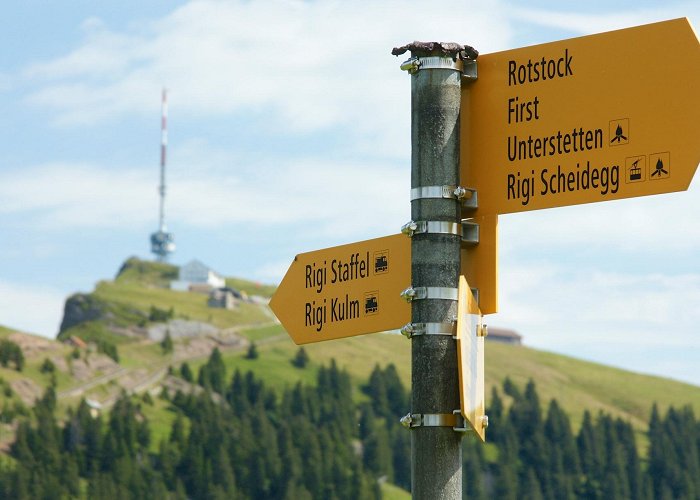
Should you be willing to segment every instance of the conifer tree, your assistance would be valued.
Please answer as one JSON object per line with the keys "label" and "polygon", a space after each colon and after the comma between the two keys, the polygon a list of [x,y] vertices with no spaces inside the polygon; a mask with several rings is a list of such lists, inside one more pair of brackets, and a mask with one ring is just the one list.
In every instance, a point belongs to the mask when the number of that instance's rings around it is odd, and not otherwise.
{"label": "conifer tree", "polygon": [[363,460],[365,468],[373,474],[377,478],[384,478],[393,483],[393,463],[388,432],[385,425],[379,421],[375,419],[370,425],[368,434],[364,441],[364,447]]}
{"label": "conifer tree", "polygon": [[486,493],[486,486],[484,480],[484,471],[485,467],[482,443],[476,439],[474,435],[465,435],[462,441],[463,474],[463,496],[470,499],[479,500],[487,498]]}
{"label": "conifer tree", "polygon": [[292,432],[288,422],[284,422],[280,427],[278,436],[281,464],[281,475],[283,495],[286,498],[299,488],[302,475],[301,460],[301,452],[294,444],[292,437]]}
{"label": "conifer tree", "polygon": [[394,484],[410,492],[411,487],[411,450],[410,433],[400,426],[396,425],[389,427],[390,441],[390,446],[393,456]]}
{"label": "conifer tree", "polygon": [[604,471],[602,484],[603,496],[612,500],[630,498],[629,481],[624,461],[624,450],[619,440],[613,420],[609,415],[600,415],[598,419],[597,434],[601,435],[606,445],[605,448]]}
{"label": "conifer tree", "polygon": [[408,400],[409,396],[408,392],[401,381],[395,365],[393,363],[386,366],[384,370],[384,376],[388,406],[390,413],[388,421],[394,420],[405,413],[408,409],[409,404]]}
{"label": "conifer tree", "polygon": [[300,347],[292,361],[292,364],[296,367],[302,369],[306,367],[310,360],[309,356],[304,347]]}
{"label": "conifer tree", "polygon": [[180,374],[183,379],[188,382],[192,382],[194,381],[194,377],[191,369],[188,363],[187,362],[183,362],[180,367]]}
{"label": "conifer tree", "polygon": [[198,384],[220,394],[224,394],[225,384],[225,375],[226,369],[220,352],[217,346],[212,351],[207,363],[200,368],[198,379]]}
{"label": "conifer tree", "polygon": [[388,394],[383,372],[377,363],[371,373],[367,387],[367,393],[371,398],[374,414],[385,417],[391,414],[389,407]]}
{"label": "conifer tree", "polygon": [[520,391],[513,381],[508,377],[506,377],[503,382],[503,390],[505,394],[506,394],[516,401],[520,399],[522,395]]}
{"label": "conifer tree", "polygon": [[600,498],[602,494],[601,489],[602,474],[603,470],[601,452],[599,448],[598,441],[590,412],[587,409],[584,413],[582,425],[576,440],[583,477],[579,490],[579,496],[584,496],[587,498]]}
{"label": "conifer tree", "polygon": [[259,357],[259,353],[255,342],[251,342],[248,348],[246,355],[246,359],[253,360],[257,359]]}
{"label": "conifer tree", "polygon": [[544,437],[540,405],[534,382],[530,380],[526,386],[523,396],[514,401],[509,413],[509,418],[520,441],[519,455],[522,466],[520,477],[521,486],[527,485],[534,493],[535,489],[530,485],[530,479],[523,476],[528,473],[528,469],[532,469],[535,475],[533,480],[538,482],[537,489],[542,494],[549,496],[551,487],[548,480],[549,479],[547,467],[549,460],[549,450]]}
{"label": "conifer tree", "polygon": [[168,354],[172,353],[174,349],[174,345],[169,330],[166,330],[166,332],[165,336],[161,342],[161,347],[164,354]]}
{"label": "conifer tree", "polygon": [[494,467],[494,487],[493,485],[494,498],[506,500],[515,500],[519,498],[517,469],[518,463],[518,451],[517,437],[513,428],[510,424],[505,424],[500,431],[500,437],[497,461]]}
{"label": "conifer tree", "polygon": [[549,405],[546,419],[544,423],[544,433],[549,452],[549,462],[547,469],[551,484],[551,496],[558,499],[569,499],[574,497],[575,486],[580,472],[577,449],[568,418],[558,404],[556,399],[552,399]]}
{"label": "conifer tree", "polygon": [[535,471],[533,467],[527,467],[522,477],[519,489],[521,497],[530,500],[545,500],[541,489],[540,484]]}
{"label": "conifer tree", "polygon": [[488,400],[488,405],[487,414],[489,418],[489,427],[488,432],[489,440],[495,443],[500,443],[500,434],[499,430],[505,425],[505,412],[503,402],[496,386],[492,386],[491,396]]}
{"label": "conifer tree", "polygon": [[218,452],[213,463],[213,477],[216,484],[220,486],[222,492],[226,494],[228,498],[233,498],[237,495],[235,478],[228,454],[224,448],[225,447],[219,447]]}

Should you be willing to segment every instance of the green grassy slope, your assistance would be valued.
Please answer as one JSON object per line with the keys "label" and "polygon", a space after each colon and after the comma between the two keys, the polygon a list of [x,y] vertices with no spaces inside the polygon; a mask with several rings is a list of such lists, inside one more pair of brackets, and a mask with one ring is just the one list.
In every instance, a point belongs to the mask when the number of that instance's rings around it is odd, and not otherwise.
{"label": "green grassy slope", "polygon": [[[304,346],[312,361],[306,369],[298,369],[290,363],[299,347],[293,344],[282,327],[275,323],[267,306],[245,303],[232,311],[207,307],[207,295],[168,290],[163,286],[176,275],[174,266],[128,259],[114,281],[100,281],[91,295],[97,303],[107,304],[108,317],[76,326],[64,333],[64,338],[72,334],[87,337],[104,335],[119,343],[120,367],[131,370],[144,370],[143,378],[172,364],[172,357],[164,354],[159,345],[137,338],[120,337],[113,327],[134,326],[146,327],[153,323],[147,319],[151,307],[173,311],[174,317],[202,321],[223,329],[233,329],[257,344],[260,357],[254,361],[245,358],[245,348],[222,348],[229,376],[237,369],[252,370],[270,386],[282,388],[299,382],[314,384],[318,367],[333,360],[350,373],[355,383],[355,399],[359,401],[365,397],[360,388],[375,365],[394,363],[406,386],[410,388],[410,341],[396,334],[374,334]],[[584,410],[609,412],[632,422],[637,430],[644,430],[653,403],[657,402],[661,408],[690,404],[700,414],[700,387],[651,376],[647,376],[534,349],[486,342],[486,359],[487,407],[492,386],[501,386],[505,377],[509,377],[521,388],[531,378],[535,381],[544,408],[551,398],[556,398],[569,414],[576,429],[580,423]],[[59,344],[51,353],[39,351],[28,358],[24,374],[0,366],[0,377],[9,382],[25,376],[44,388],[49,377],[39,372],[39,365],[47,355],[69,359],[72,348]],[[265,296],[274,288],[231,278],[229,284],[241,290]],[[77,383],[64,371],[57,376],[59,391],[68,389]],[[206,361],[206,354],[188,360],[194,370]],[[105,394],[110,387],[96,386],[93,395]],[[0,327],[0,338],[9,335],[10,329]],[[167,422],[160,407],[158,420]],[[0,405],[4,399],[0,390]]]}
{"label": "green grassy slope", "polygon": [[271,297],[276,289],[276,286],[262,284],[238,278],[226,278],[226,286],[237,289],[250,295],[258,295],[264,297]]}
{"label": "green grassy slope", "polygon": [[151,306],[167,310],[172,307],[174,311],[174,317],[201,321],[210,323],[219,328],[235,327],[242,324],[263,323],[271,321],[259,306],[242,302],[235,310],[211,308],[207,304],[208,295],[202,293],[184,292],[158,288],[148,288],[132,282],[109,282],[103,281],[98,284],[94,292],[96,296],[103,300],[111,303],[130,306],[143,312],[147,318]]}
{"label": "green grassy slope", "polygon": [[[692,405],[695,412],[700,412],[700,387],[654,376],[644,375],[531,348],[488,342],[486,346],[486,388],[487,406],[492,386],[500,388],[505,377],[509,377],[519,386],[523,387],[531,377],[535,381],[544,410],[550,399],[555,398],[570,414],[573,426],[577,428],[586,409],[595,413],[600,410],[628,420],[639,430],[645,428],[653,403],[657,402],[662,409],[672,405],[678,407],[688,404]],[[244,352],[225,354],[224,358],[231,371],[236,368],[244,370],[250,369],[272,386],[281,386],[313,380],[315,369],[333,359],[350,373],[357,384],[365,383],[370,372],[375,365],[394,363],[406,386],[410,388],[410,341],[397,334],[374,334],[304,346],[311,359],[309,367],[303,371],[293,367],[291,360],[299,347],[286,337],[282,336],[283,328],[267,329],[267,341],[261,339],[258,330],[243,331],[243,334],[257,339],[260,356],[257,360],[247,360]],[[358,389],[356,397],[363,398]]]}
{"label": "green grassy slope", "polygon": [[[161,346],[144,338],[146,328],[154,324],[149,317],[153,307],[165,312],[172,310],[174,318],[199,321],[211,324],[221,329],[259,328],[263,338],[266,326],[274,325],[272,314],[267,307],[250,303],[240,303],[234,311],[207,307],[207,294],[173,291],[168,288],[170,281],[178,278],[177,266],[129,258],[121,267],[113,281],[100,281],[90,294],[80,294],[80,306],[85,310],[98,311],[95,317],[60,332],[59,340],[64,341],[75,335],[88,342],[103,340],[117,346],[120,364],[102,369],[94,368],[86,379],[83,371],[73,369],[76,364],[95,366],[95,360],[101,356],[92,345],[87,351],[80,349],[76,350],[68,344],[18,332],[14,329],[0,326],[0,339],[10,337],[22,342],[25,356],[25,365],[22,372],[16,371],[12,365],[0,368],[0,409],[6,404],[13,405],[23,398],[9,387],[22,383],[24,400],[41,395],[54,377],[61,411],[77,403],[83,396],[102,401],[112,399],[119,390],[118,379],[125,376],[138,380],[157,376],[172,363],[172,356],[164,353]],[[231,285],[252,295],[268,296],[275,288],[232,277]],[[40,372],[40,368],[45,359],[51,359],[58,365],[54,375]],[[155,421],[167,422],[161,407]],[[74,361],[72,354],[81,358]]]}
{"label": "green grassy slope", "polygon": [[577,428],[584,409],[594,411],[601,410],[630,420],[635,427],[641,428],[646,426],[653,403],[657,402],[662,410],[671,405],[679,407],[690,403],[696,413],[700,411],[700,387],[660,377],[641,374],[548,352],[528,348],[491,343],[486,345],[486,378],[488,386],[501,381],[507,374],[521,387],[530,377],[535,381],[541,398],[544,402],[555,397],[571,414],[573,423]]}
{"label": "green grassy slope", "polygon": [[[134,340],[119,334],[118,330],[131,327],[147,327],[153,323],[149,317],[153,307],[167,312],[172,309],[174,318],[200,321],[209,323],[221,329],[234,328],[239,326],[269,323],[272,315],[266,309],[250,303],[240,303],[235,310],[228,310],[212,308],[207,305],[208,296],[204,294],[169,290],[169,283],[178,277],[178,267],[168,264],[144,261],[133,257],[124,262],[114,281],[103,280],[97,283],[95,290],[83,299],[84,308],[100,309],[100,319],[79,324],[61,331],[58,338],[63,340],[75,335],[85,340],[95,340],[98,336],[116,344],[122,344]],[[230,278],[227,283],[252,295],[269,296],[275,288],[236,278]]]}
{"label": "green grassy slope", "polygon": [[10,328],[0,325],[0,338],[4,338],[14,331]]}
{"label": "green grassy slope", "polygon": [[[244,371],[251,370],[269,386],[281,389],[298,383],[315,384],[318,368],[333,361],[350,373],[354,384],[353,397],[358,403],[366,398],[361,388],[375,365],[394,364],[406,387],[410,388],[411,370],[411,342],[398,334],[373,334],[303,346],[311,360],[305,369],[296,368],[291,362],[298,349],[264,304],[241,303],[235,310],[214,309],[207,306],[207,296],[203,294],[173,291],[166,288],[167,283],[176,277],[176,268],[170,265],[145,262],[133,258],[126,261],[114,281],[100,281],[90,295],[95,304],[104,305],[105,317],[75,326],[62,333],[62,339],[74,334],[85,339],[103,337],[118,345],[120,361],[118,368],[134,374],[142,380],[165,371],[169,365],[180,366],[160,345],[138,337],[125,337],[118,332],[120,328],[144,328],[155,323],[148,319],[152,307],[168,312],[172,307],[173,317],[207,322],[221,329],[232,329],[257,345],[259,358],[247,360],[245,347],[221,347],[229,378],[236,369]],[[696,413],[700,413],[700,387],[652,376],[648,376],[535,349],[486,342],[486,402],[488,407],[492,387],[501,388],[504,378],[509,377],[522,388],[530,378],[535,381],[544,411],[550,399],[555,398],[570,415],[574,429],[578,429],[585,410],[606,412],[630,421],[636,429],[640,451],[646,453],[644,430],[654,401],[664,411],[669,406],[691,405]],[[40,372],[41,363],[47,358],[62,360],[70,368],[74,349],[64,343],[52,342],[28,355],[23,372],[0,366],[0,406],[15,404],[20,397],[7,388],[19,379],[26,379],[39,388],[46,388],[51,376]],[[167,402],[155,397],[152,403],[141,405],[153,432],[152,448],[157,449],[159,440],[168,436],[175,415]],[[99,383],[77,396],[59,398],[60,409],[64,410],[86,396],[103,401],[118,391],[116,381],[111,379]],[[251,295],[270,296],[275,288],[229,277],[227,284]],[[57,392],[66,392],[82,383],[73,378],[70,371],[58,370],[56,374]],[[383,484],[382,489],[387,498],[408,499],[410,494],[390,484]],[[188,363],[195,372],[207,360],[208,354],[189,357]],[[0,427],[0,444],[10,442],[13,432]],[[0,326],[0,339],[16,335],[14,330]]]}

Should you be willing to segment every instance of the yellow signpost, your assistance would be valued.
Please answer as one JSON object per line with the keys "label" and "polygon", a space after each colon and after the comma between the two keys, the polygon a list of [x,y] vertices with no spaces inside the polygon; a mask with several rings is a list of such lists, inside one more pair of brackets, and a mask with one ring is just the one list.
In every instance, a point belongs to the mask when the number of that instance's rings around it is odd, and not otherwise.
{"label": "yellow signpost", "polygon": [[480,215],[509,213],[687,190],[700,160],[700,142],[697,135],[700,115],[700,44],[688,20],[685,18],[485,55],[478,56],[478,78],[463,93],[461,149],[462,184],[478,190]]}
{"label": "yellow signpost", "polygon": [[[540,209],[680,191],[687,189],[700,161],[700,143],[697,139],[700,110],[700,43],[686,18],[638,27],[479,56],[477,79],[462,88],[460,138],[461,185],[476,189],[479,207],[466,213],[479,228],[479,240],[463,237],[458,295],[457,344],[461,414],[483,442],[488,421],[484,411],[484,314],[497,312],[497,215]],[[411,321],[411,305],[400,295],[411,283],[411,239],[401,234],[297,255],[269,305],[297,345],[400,328]],[[455,59],[418,55],[401,65],[412,74],[429,69],[453,68]],[[426,422],[439,422],[444,413],[422,415]],[[468,285],[478,288],[478,303]],[[445,221],[420,221],[426,226]],[[427,85],[432,81],[426,78],[417,82]]]}
{"label": "yellow signpost", "polygon": [[270,306],[295,343],[303,344],[347,337],[399,328],[410,321],[411,307],[399,294],[411,283],[411,240],[403,234],[390,236],[299,254],[295,258],[270,302]]}
{"label": "yellow signpost", "polygon": [[481,313],[471,292],[467,280],[461,275],[459,285],[459,293],[457,328],[457,344],[461,413],[463,417],[481,440],[485,443],[485,431],[488,424],[488,420],[485,414],[484,377],[484,344],[485,328],[483,324]]}

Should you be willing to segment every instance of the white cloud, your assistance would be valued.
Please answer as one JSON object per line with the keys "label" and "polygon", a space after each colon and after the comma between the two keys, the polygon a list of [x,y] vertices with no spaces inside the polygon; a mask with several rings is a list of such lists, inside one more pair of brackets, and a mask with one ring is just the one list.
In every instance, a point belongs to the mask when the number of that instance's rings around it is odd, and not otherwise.
{"label": "white cloud", "polygon": [[[269,227],[294,224],[301,226],[300,232],[312,232],[336,236],[382,232],[390,225],[395,233],[408,211],[408,179],[406,170],[379,163],[358,163],[313,159],[291,159],[275,164],[250,165],[233,173],[228,169],[207,162],[224,160],[227,155],[202,152],[200,165],[170,173],[166,210],[168,218],[182,224],[212,229],[231,224],[256,224]],[[140,227],[152,224],[157,205],[157,196],[154,179],[145,173],[148,169],[128,167],[109,169],[97,165],[60,163],[35,166],[0,174],[0,214],[19,216],[32,227],[57,231],[75,228],[109,228]]]}
{"label": "white cloud", "polygon": [[[492,1],[466,10],[463,2],[452,1],[436,12],[433,6],[424,2],[300,2],[280,0],[261,2],[203,0],[189,2],[164,18],[123,32],[111,31],[96,19],[88,20],[84,42],[67,55],[25,67],[24,75],[33,83],[27,102],[48,109],[56,124],[90,124],[128,113],[156,113],[153,96],[164,83],[172,90],[171,100],[180,110],[194,115],[227,114],[250,110],[267,113],[276,126],[283,125],[285,130],[308,131],[331,126],[350,127],[349,133],[361,131],[369,138],[396,138],[396,127],[407,136],[409,77],[397,68],[401,60],[389,55],[392,47],[415,39],[459,41],[486,49],[505,48],[510,30],[506,23],[488,22],[503,17],[500,2]],[[372,140],[372,146],[387,148],[384,141]],[[398,119],[397,110],[406,110]]]}
{"label": "white cloud", "polygon": [[30,333],[35,333],[50,338],[54,338],[58,331],[62,315],[65,296],[62,292],[49,287],[35,286],[0,281],[0,324]]}
{"label": "white cloud", "polygon": [[140,170],[124,168],[114,172],[86,164],[54,163],[0,173],[0,199],[4,200],[0,207],[0,214],[25,217],[33,228],[61,230],[79,227],[116,227],[143,223],[145,214],[153,211],[151,205],[155,206],[155,197],[152,180],[147,178]]}
{"label": "white cloud", "polygon": [[630,253],[667,253],[692,251],[700,247],[700,226],[696,223],[694,214],[700,213],[700,182],[694,182],[686,192],[575,206],[503,216],[500,220],[503,250],[508,253],[514,253],[533,245],[543,245],[547,248],[584,248],[601,251],[612,250]]}
{"label": "white cloud", "polygon": [[292,259],[290,258],[283,261],[270,262],[262,266],[256,270],[255,275],[266,282],[271,283],[279,283],[287,272],[292,261]]}
{"label": "white cloud", "polygon": [[700,321],[700,271],[674,275],[611,273],[598,270],[590,263],[577,266],[560,263],[529,265],[518,262],[509,262],[501,268],[501,311],[493,319],[494,324],[517,325],[530,345],[550,348],[583,344],[603,343],[610,347],[639,342],[648,346],[700,346],[700,341],[695,334],[696,326]]}

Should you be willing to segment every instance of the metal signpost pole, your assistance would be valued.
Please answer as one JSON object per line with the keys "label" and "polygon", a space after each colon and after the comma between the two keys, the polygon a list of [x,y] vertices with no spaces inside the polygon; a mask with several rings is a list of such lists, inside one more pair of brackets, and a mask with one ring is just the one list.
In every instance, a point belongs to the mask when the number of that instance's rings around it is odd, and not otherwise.
{"label": "metal signpost pole", "polygon": [[393,50],[393,55],[399,55],[410,49],[412,57],[401,66],[411,74],[412,124],[411,220],[403,229],[411,236],[412,322],[403,329],[412,340],[412,394],[411,413],[401,420],[412,432],[412,494],[414,499],[460,499],[462,494],[461,434],[454,430],[458,419],[452,412],[460,407],[455,334],[455,321],[457,313],[457,290],[460,273],[460,255],[462,236],[460,199],[463,194],[459,188],[459,166],[460,144],[459,122],[462,72],[465,60],[473,60],[477,53],[470,48],[455,44],[415,43]]}

